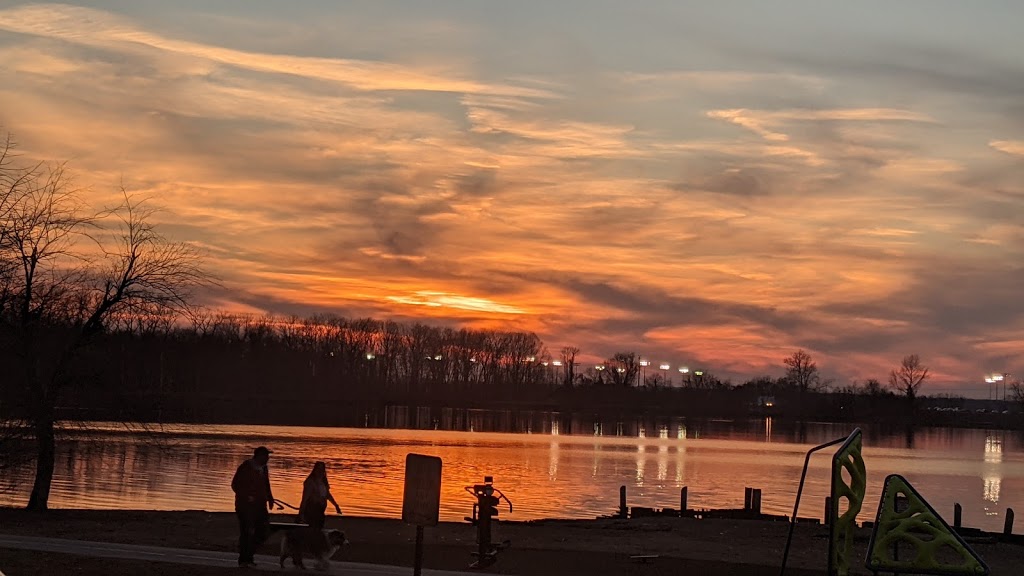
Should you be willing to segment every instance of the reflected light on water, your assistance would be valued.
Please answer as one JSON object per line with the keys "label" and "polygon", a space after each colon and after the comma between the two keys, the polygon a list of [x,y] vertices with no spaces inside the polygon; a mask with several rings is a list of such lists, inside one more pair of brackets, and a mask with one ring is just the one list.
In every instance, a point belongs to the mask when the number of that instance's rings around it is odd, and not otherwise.
{"label": "reflected light on water", "polygon": [[765,418],[765,442],[772,442],[772,429],[773,421],[771,416]]}
{"label": "reflected light on water", "polygon": [[646,459],[644,452],[644,444],[637,444],[636,463],[636,484],[639,488],[644,486],[645,475]]}
{"label": "reflected light on water", "polygon": [[675,481],[677,485],[682,485],[684,474],[685,466],[686,446],[678,446],[676,454],[676,474]]}
{"label": "reflected light on water", "polygon": [[[984,451],[983,494],[983,499],[994,504],[999,503],[1002,479],[1000,473],[1001,464],[1003,460],[1003,439],[991,434],[986,436]],[[998,511],[986,508],[986,514],[992,516],[998,515]]]}
{"label": "reflected light on water", "polygon": [[549,480],[553,481],[557,479],[559,459],[559,444],[556,442],[551,442],[549,452],[549,463],[548,474]]}
{"label": "reflected light on water", "polygon": [[[462,489],[489,474],[516,505],[512,520],[547,518],[591,518],[615,511],[619,486],[627,485],[629,505],[656,507],[677,506],[680,487],[688,485],[691,503],[710,508],[737,508],[741,505],[744,485],[763,489],[762,510],[774,514],[789,514],[807,447],[839,436],[847,427],[809,425],[806,433],[785,422],[754,421],[738,423],[672,421],[666,429],[663,422],[624,421],[626,436],[592,436],[592,421],[576,422],[566,417],[548,415],[532,427],[539,434],[243,426],[166,426],[155,441],[127,433],[113,424],[108,431],[74,432],[59,445],[51,504],[58,508],[185,509],[232,510],[230,479],[236,467],[257,445],[266,444],[276,451],[271,461],[273,488],[278,497],[293,504],[298,500],[303,480],[316,460],[327,462],[330,479],[346,513],[356,516],[397,517],[400,513],[404,459],[409,452],[441,456],[443,463],[441,519],[460,521],[472,504]],[[973,430],[921,429],[912,451],[904,448],[902,430],[887,435],[866,429],[864,453],[869,475],[867,502],[878,502],[882,478],[894,472],[907,476],[937,510],[951,510],[954,501],[963,504],[965,525],[999,531],[1002,519],[988,516],[1008,507],[1024,510],[1024,435]],[[829,488],[828,458],[812,460],[803,495],[807,502],[822,501]],[[15,492],[0,493],[0,504],[24,505],[31,482],[31,470],[15,471]],[[859,520],[870,520],[876,506],[865,506]],[[480,418],[474,429],[486,430],[485,418]],[[646,438],[639,437],[644,428],[657,432]],[[809,509],[801,514],[814,517],[819,510]]]}

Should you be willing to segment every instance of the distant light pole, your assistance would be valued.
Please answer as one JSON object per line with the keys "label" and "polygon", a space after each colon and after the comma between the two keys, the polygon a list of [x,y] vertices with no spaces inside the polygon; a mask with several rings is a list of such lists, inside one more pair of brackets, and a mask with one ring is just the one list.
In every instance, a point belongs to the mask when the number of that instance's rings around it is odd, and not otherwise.
{"label": "distant light pole", "polygon": [[645,374],[645,368],[651,364],[650,360],[642,359],[638,362],[641,368],[640,375],[640,383],[637,385],[646,385]]}
{"label": "distant light pole", "polygon": [[683,366],[678,369],[680,373],[684,375],[685,377],[685,381],[688,382],[689,380],[689,368],[685,366]]}
{"label": "distant light pole", "polygon": [[996,399],[1000,399],[998,397],[999,390],[998,389],[999,384],[998,383],[1002,382],[1003,387],[1002,400],[1005,401],[1006,399],[1006,385],[1009,380],[1010,373],[996,373],[985,379],[987,380],[991,379],[991,381],[995,383],[996,390],[995,391],[996,395]]}
{"label": "distant light pole", "polygon": [[988,385],[989,396],[989,400],[992,400],[993,395],[992,386],[995,381],[994,377],[988,376],[984,378],[986,379],[985,380]]}
{"label": "distant light pole", "polygon": [[670,367],[669,363],[662,363],[659,367],[664,373],[664,377],[666,381],[666,386],[671,387],[671,380],[668,374]]}

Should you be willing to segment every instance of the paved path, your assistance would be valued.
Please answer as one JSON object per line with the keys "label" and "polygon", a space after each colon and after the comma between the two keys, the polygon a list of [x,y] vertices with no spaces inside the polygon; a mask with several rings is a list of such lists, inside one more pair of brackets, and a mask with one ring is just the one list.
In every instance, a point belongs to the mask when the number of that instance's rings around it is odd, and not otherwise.
{"label": "paved path", "polygon": [[[0,548],[18,549],[71,554],[82,556],[138,560],[232,568],[237,569],[237,557],[235,553],[135,545],[10,535],[0,535]],[[354,576],[412,576],[412,567],[405,567],[345,562],[332,562],[331,569],[327,574]],[[256,557],[257,570],[280,572],[278,556],[260,555]],[[423,569],[423,576],[480,576],[475,573]],[[307,573],[313,574],[322,573],[312,570],[312,560],[307,562]],[[289,559],[286,563],[286,570],[292,571]]]}

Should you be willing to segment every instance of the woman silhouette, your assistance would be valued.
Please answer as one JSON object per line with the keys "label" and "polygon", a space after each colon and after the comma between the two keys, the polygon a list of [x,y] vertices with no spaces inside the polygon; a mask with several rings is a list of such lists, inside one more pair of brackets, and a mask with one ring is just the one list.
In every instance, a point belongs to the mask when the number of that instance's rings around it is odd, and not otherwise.
{"label": "woman silhouette", "polygon": [[314,464],[313,469],[304,482],[302,498],[299,508],[299,522],[305,523],[317,530],[322,530],[325,522],[325,512],[328,501],[333,504],[338,514],[343,513],[331,493],[326,471],[326,465],[323,461],[319,461]]}

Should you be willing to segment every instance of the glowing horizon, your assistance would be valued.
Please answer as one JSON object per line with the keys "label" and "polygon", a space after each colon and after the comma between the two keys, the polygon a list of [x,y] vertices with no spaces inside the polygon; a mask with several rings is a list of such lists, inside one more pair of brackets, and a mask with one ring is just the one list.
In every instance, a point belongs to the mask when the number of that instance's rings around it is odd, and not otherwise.
{"label": "glowing horizon", "polygon": [[578,346],[589,362],[626,350],[740,379],[783,372],[782,359],[802,347],[836,383],[884,377],[906,354],[917,353],[933,372],[933,390],[983,389],[983,374],[1024,373],[1023,224],[1024,129],[1018,102],[1024,76],[1014,24],[1024,18],[1024,6],[981,12],[953,2],[864,3],[836,6],[795,1],[729,7],[655,0],[640,7],[577,0],[509,5],[393,1],[293,7],[252,1],[243,12],[221,4],[89,1],[66,4],[0,2],[0,120],[28,159],[65,159],[97,205],[116,194],[120,183],[163,204],[161,231],[201,247],[225,288],[204,295],[204,303],[229,310],[291,314],[331,313],[533,331],[554,354],[564,345]]}

